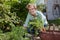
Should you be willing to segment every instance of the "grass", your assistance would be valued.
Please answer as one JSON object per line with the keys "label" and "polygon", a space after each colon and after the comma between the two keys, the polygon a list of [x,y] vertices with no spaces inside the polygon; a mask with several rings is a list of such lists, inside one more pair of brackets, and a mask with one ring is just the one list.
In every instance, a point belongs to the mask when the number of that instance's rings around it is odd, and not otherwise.
{"label": "grass", "polygon": [[60,25],[60,19],[55,19],[57,20],[48,20],[49,25],[50,24],[53,23],[57,25]]}

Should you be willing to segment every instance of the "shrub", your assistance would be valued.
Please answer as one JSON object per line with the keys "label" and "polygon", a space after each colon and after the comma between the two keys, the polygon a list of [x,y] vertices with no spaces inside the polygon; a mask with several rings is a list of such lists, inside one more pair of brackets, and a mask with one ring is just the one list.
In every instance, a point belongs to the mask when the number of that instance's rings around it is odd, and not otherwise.
{"label": "shrub", "polygon": [[11,13],[16,12],[17,16],[19,17],[24,21],[26,17],[28,12],[26,8],[26,5],[31,1],[29,0],[23,0],[19,2],[16,2],[12,3],[11,8],[11,12],[13,12]]}

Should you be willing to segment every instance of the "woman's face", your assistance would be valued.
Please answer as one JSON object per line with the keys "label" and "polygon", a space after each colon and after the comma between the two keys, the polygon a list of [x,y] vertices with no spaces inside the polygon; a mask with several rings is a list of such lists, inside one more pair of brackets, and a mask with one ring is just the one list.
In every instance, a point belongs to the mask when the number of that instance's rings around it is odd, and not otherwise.
{"label": "woman's face", "polygon": [[33,7],[35,6],[30,6],[28,9],[30,14],[33,15],[35,15],[36,11],[37,10]]}

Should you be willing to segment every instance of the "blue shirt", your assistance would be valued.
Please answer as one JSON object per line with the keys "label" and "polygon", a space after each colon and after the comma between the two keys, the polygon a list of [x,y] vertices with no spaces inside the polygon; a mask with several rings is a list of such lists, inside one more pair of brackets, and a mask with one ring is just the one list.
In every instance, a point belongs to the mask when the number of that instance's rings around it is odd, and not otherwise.
{"label": "blue shirt", "polygon": [[[43,13],[39,11],[36,11],[36,15],[39,15],[39,13],[42,17],[43,25],[47,24],[46,25],[48,24],[46,17],[43,15]],[[28,13],[24,26],[26,26],[27,27],[30,20],[31,20],[35,18],[29,13]]]}

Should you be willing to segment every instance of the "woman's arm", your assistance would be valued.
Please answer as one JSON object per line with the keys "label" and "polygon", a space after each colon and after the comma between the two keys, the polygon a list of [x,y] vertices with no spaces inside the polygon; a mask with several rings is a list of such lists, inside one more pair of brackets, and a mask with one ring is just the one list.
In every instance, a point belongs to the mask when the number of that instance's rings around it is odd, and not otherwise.
{"label": "woman's arm", "polygon": [[28,13],[26,20],[23,26],[26,27],[28,26],[28,23],[30,18],[30,14]]}

